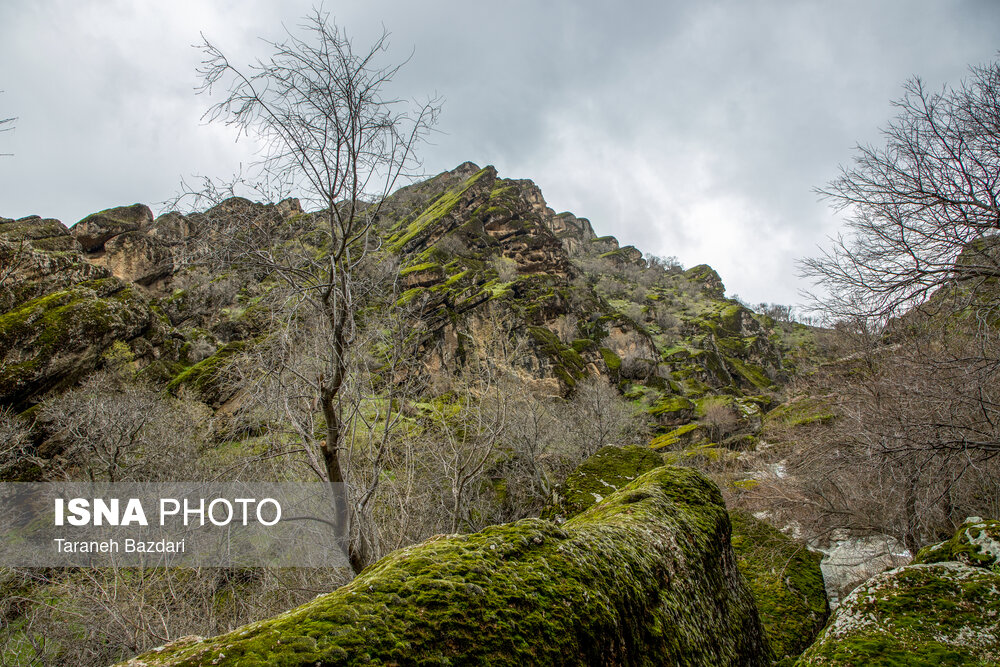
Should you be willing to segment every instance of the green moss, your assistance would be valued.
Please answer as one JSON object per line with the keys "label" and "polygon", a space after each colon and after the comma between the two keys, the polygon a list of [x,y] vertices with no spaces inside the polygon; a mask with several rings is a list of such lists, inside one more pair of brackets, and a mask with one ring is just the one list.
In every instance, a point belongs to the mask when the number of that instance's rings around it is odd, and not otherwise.
{"label": "green moss", "polygon": [[808,397],[799,397],[789,401],[765,414],[764,418],[765,423],[790,427],[802,426],[815,423],[824,423],[834,420],[834,415],[831,410],[829,402],[820,398]]}
{"label": "green moss", "polygon": [[[144,298],[117,279],[110,278],[89,281],[31,300],[10,312],[0,315],[0,352],[3,362],[0,366],[0,402],[23,402],[29,395],[58,387],[93,369],[100,360],[102,352],[116,340],[131,340],[149,325],[150,313]],[[76,359],[74,364],[57,364],[59,357]]]}
{"label": "green moss", "polygon": [[684,396],[664,395],[659,398],[650,408],[649,413],[654,416],[660,416],[677,419],[689,416],[694,411],[695,404]]}
{"label": "green moss", "polygon": [[702,433],[704,430],[700,424],[695,423],[691,423],[679,427],[656,437],[650,442],[650,448],[655,450],[673,447],[677,445],[688,441],[698,434]]}
{"label": "green moss", "polygon": [[964,523],[950,540],[922,548],[914,558],[913,563],[930,563],[954,561],[977,567],[995,567],[1000,560],[1000,521],[974,519]]}
{"label": "green moss", "polygon": [[773,387],[773,383],[762,368],[745,362],[739,359],[732,357],[726,357],[725,360],[729,367],[733,369],[737,375],[750,385],[757,389],[767,389]]}
{"label": "green moss", "polygon": [[425,262],[404,268],[399,273],[400,277],[425,271],[438,270],[441,268],[441,264],[434,262]]}
{"label": "green moss", "polygon": [[803,655],[797,665],[920,665],[996,665],[1000,651],[1000,634],[997,623],[997,611],[1000,606],[1000,575],[987,569],[970,567],[957,563],[912,564],[878,575],[860,586],[842,602],[820,637]]}
{"label": "green moss", "polygon": [[797,657],[811,644],[826,622],[829,610],[820,563],[822,556],[807,549],[806,545],[789,538],[773,527],[749,514],[741,512],[730,512],[733,529],[732,543],[740,571],[754,596],[769,644],[776,658],[789,659]]}
{"label": "green moss", "polygon": [[466,192],[488,169],[482,169],[459,186],[442,194],[428,207],[413,220],[409,222],[403,221],[394,229],[389,239],[388,248],[394,252],[398,252],[404,249],[410,241],[442,219],[452,211]]}
{"label": "green moss", "polygon": [[221,347],[211,356],[186,369],[170,381],[167,385],[167,390],[175,393],[182,387],[189,387],[195,390],[201,397],[209,402],[215,402],[221,397],[222,389],[218,384],[220,374],[231,361],[234,356],[248,347],[247,341],[233,341]]}
{"label": "green moss", "polygon": [[558,500],[545,508],[542,513],[542,518],[572,517],[621,488],[644,473],[664,465],[661,456],[647,448],[634,446],[622,447],[608,445],[603,447],[577,467],[567,478],[557,491]]}
{"label": "green moss", "polygon": [[561,526],[540,519],[528,519],[469,535],[435,537],[420,545],[396,551],[364,571],[348,585],[286,613],[209,640],[185,640],[141,656],[135,664],[248,666],[263,665],[486,665],[507,666],[585,664],[767,665],[768,654],[752,599],[739,578],[728,542],[729,522],[718,487],[693,470],[657,468]]}
{"label": "green moss", "polygon": [[609,372],[613,374],[617,373],[620,369],[622,362],[620,358],[614,351],[606,347],[601,347],[599,351]]}

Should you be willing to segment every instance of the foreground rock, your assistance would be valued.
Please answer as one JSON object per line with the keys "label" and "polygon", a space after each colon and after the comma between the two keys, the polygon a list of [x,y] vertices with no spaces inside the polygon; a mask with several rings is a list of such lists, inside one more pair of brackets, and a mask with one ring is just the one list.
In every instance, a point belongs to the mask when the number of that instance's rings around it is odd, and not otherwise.
{"label": "foreground rock", "polygon": [[[770,648],[780,664],[790,664],[812,643],[827,620],[830,612],[820,566],[821,554],[809,550],[803,542],[791,539],[775,528],[749,514],[735,511],[732,515],[732,545],[740,572],[753,594]],[[649,448],[605,446],[575,469],[559,489],[559,502],[546,508],[544,516],[571,517],[643,474],[663,465],[663,457]]]}
{"label": "foreground rock", "polygon": [[790,538],[762,520],[744,512],[732,512],[731,516],[733,527],[732,543],[740,571],[753,593],[770,647],[780,664],[791,664],[813,641],[828,620],[829,610],[820,563],[822,555],[809,550],[804,543]]}
{"label": "foreground rock", "polygon": [[609,445],[602,448],[578,466],[558,489],[558,502],[551,504],[543,510],[542,517],[560,521],[578,514],[626,485],[644,473],[664,465],[663,457],[658,453],[645,447],[632,446],[620,447]]}
{"label": "foreground rock", "polygon": [[988,569],[971,567],[957,562],[908,565],[880,574],[859,587],[843,601],[817,642],[804,653],[797,665],[960,665],[989,665],[1000,663],[1000,575]]}
{"label": "foreground rock", "polygon": [[693,470],[663,467],[650,472],[563,525],[533,518],[463,536],[442,536],[392,554],[367,569],[350,584],[287,613],[209,640],[190,638],[132,659],[127,665],[307,665],[408,664],[517,665],[598,664],[769,665],[769,654],[753,601],[739,575],[729,541],[730,523],[718,488]]}
{"label": "foreground rock", "polygon": [[992,520],[983,520],[977,517],[967,519],[950,540],[921,549],[915,558],[913,563],[929,563],[953,561],[976,567],[994,567],[1000,560],[1000,521]]}

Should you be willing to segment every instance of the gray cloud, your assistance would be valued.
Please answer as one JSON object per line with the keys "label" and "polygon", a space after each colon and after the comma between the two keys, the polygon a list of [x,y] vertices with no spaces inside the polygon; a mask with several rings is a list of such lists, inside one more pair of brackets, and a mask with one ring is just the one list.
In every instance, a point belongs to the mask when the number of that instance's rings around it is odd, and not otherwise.
{"label": "gray cloud", "polygon": [[[413,57],[394,83],[401,97],[445,96],[441,131],[423,152],[427,172],[436,173],[467,160],[495,164],[504,176],[535,179],[554,208],[589,217],[599,233],[612,233],[646,251],[716,266],[730,290],[750,300],[796,301],[795,258],[811,253],[839,223],[811,191],[836,175],[837,164],[849,162],[853,143],[875,141],[905,78],[918,73],[934,86],[960,80],[969,64],[992,60],[1000,43],[1000,6],[987,1],[885,0],[878,2],[599,2],[419,3],[376,0],[329,6],[338,21],[363,45],[385,26],[392,31],[393,58]],[[0,135],[0,151],[16,154],[0,160],[0,216],[43,214],[72,223],[95,210],[124,203],[165,201],[176,191],[180,177],[197,173],[225,176],[251,157],[252,142],[235,143],[228,129],[199,122],[208,101],[193,94],[198,53],[190,47],[202,31],[240,61],[265,53],[257,37],[276,39],[310,8],[309,2],[89,2],[17,0],[0,5],[0,117],[19,115],[16,132]]]}

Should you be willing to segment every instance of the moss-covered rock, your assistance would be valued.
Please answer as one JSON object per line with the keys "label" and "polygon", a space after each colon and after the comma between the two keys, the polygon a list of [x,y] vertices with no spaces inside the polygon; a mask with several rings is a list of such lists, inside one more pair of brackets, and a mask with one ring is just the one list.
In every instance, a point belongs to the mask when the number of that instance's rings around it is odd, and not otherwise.
{"label": "moss-covered rock", "polygon": [[175,393],[185,387],[194,392],[202,401],[214,407],[219,407],[234,394],[234,388],[226,384],[222,376],[223,372],[237,354],[245,350],[248,344],[246,341],[233,341],[223,346],[210,356],[184,370],[167,383],[167,390]]}
{"label": "moss-covered rock", "polygon": [[730,524],[718,488],[696,471],[664,467],[654,470],[563,525],[533,518],[467,535],[442,536],[392,554],[365,570],[350,584],[281,615],[209,640],[188,639],[147,653],[127,663],[133,667],[160,665],[236,665],[247,667],[270,665],[548,665],[605,664],[628,665],[766,665],[770,658],[751,595],[739,575],[729,541]]}
{"label": "moss-covered rock", "polygon": [[730,516],[733,528],[732,543],[739,569],[754,596],[769,644],[776,658],[789,664],[809,646],[827,621],[829,610],[820,563],[822,555],[808,550],[805,544],[789,538],[770,525],[745,512],[732,512]]}
{"label": "moss-covered rock", "polygon": [[803,655],[796,665],[878,665],[921,666],[954,665],[995,665],[1000,663],[1000,574],[987,569],[970,567],[956,562],[909,565],[880,574],[860,586],[841,603],[821,636]]}
{"label": "moss-covered rock", "polygon": [[0,316],[0,405],[11,404],[24,408],[36,397],[50,390],[66,386],[97,366],[104,351],[116,340],[130,340],[141,334],[149,325],[151,316],[146,299],[114,277],[85,282],[32,300]]}
{"label": "moss-covered rock", "polygon": [[623,487],[644,473],[664,465],[662,457],[650,449],[636,446],[618,447],[610,445],[603,447],[577,467],[567,478],[557,491],[558,500],[544,509],[542,514],[543,518],[568,518],[574,516]]}
{"label": "moss-covered rock", "polygon": [[1000,558],[1000,521],[992,520],[983,520],[977,517],[967,519],[950,540],[920,549],[912,563],[930,563],[954,561],[973,566],[991,568],[997,566]]}

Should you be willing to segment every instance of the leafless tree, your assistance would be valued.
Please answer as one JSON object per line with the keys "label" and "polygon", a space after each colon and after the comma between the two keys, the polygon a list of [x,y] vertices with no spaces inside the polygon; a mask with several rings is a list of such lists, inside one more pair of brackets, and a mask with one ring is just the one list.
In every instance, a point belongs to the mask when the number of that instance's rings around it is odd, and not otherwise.
{"label": "leafless tree", "polygon": [[885,146],[858,145],[852,166],[842,168],[840,177],[818,192],[837,209],[848,213],[849,234],[836,239],[832,248],[821,256],[803,261],[804,274],[815,279],[830,294],[822,299],[823,308],[835,318],[862,314],[884,321],[926,301],[935,291],[960,281],[972,293],[1000,276],[1000,257],[995,236],[1000,230],[1000,61],[970,68],[970,78],[955,87],[932,93],[918,77],[906,83],[904,96],[893,104],[899,113],[883,130]]}
{"label": "leafless tree", "polygon": [[43,465],[43,460],[34,455],[28,426],[10,407],[2,407],[0,411],[0,481],[10,481],[18,477],[21,472],[27,467]]}
{"label": "leafless tree", "polygon": [[852,335],[853,347],[842,342],[840,348],[854,352],[800,380],[797,389],[813,397],[824,395],[822,411],[831,411],[836,417],[782,428],[768,427],[763,436],[782,452],[783,476],[763,480],[740,500],[798,524],[810,536],[826,535],[843,528],[861,534],[893,535],[913,553],[923,545],[950,536],[967,515],[995,516],[999,509],[996,498],[1000,459],[998,452],[997,376],[982,384],[973,359],[956,357],[954,332],[918,331],[892,345],[872,345],[869,332],[857,329],[840,333]]}
{"label": "leafless tree", "polygon": [[584,457],[594,454],[597,450],[606,445],[624,446],[634,444],[645,444],[648,440],[649,430],[641,418],[636,415],[631,407],[604,377],[592,377],[578,383],[573,396],[566,408],[570,418],[570,429],[573,437]]}
{"label": "leafless tree", "polygon": [[202,420],[193,407],[128,379],[113,371],[105,370],[92,375],[79,387],[43,404],[38,415],[63,446],[59,459],[47,465],[48,474],[55,480],[78,479],[81,475],[92,481],[120,482],[131,481],[160,481],[176,477],[178,461],[188,461],[187,479],[197,479],[197,456]]}
{"label": "leafless tree", "polygon": [[[219,48],[206,40],[203,45],[202,90],[207,93],[224,86],[225,96],[206,113],[208,120],[224,122],[260,142],[262,153],[252,175],[258,190],[293,191],[308,205],[321,209],[306,219],[307,228],[291,228],[272,217],[239,218],[215,234],[226,260],[248,267],[263,279],[275,279],[287,292],[287,308],[312,315],[317,326],[312,335],[321,343],[320,365],[297,378],[307,389],[323,417],[325,437],[318,443],[324,477],[333,483],[347,483],[345,439],[350,418],[344,405],[348,376],[357,347],[357,272],[379,246],[372,228],[386,197],[415,164],[414,149],[435,122],[440,106],[433,100],[411,112],[401,111],[399,101],[386,96],[388,86],[402,65],[381,66],[378,62],[389,46],[386,32],[370,48],[357,53],[350,38],[319,9],[304,20],[304,37],[289,33],[283,42],[268,42],[274,53],[245,70],[234,66]],[[365,559],[356,553],[351,561],[359,568]]]}
{"label": "leafless tree", "polygon": [[953,88],[931,92],[918,77],[910,80],[896,105],[897,115],[883,130],[884,146],[857,146],[853,165],[819,193],[848,215],[849,234],[839,237],[823,256],[803,261],[804,275],[814,278],[826,294],[817,301],[826,316],[854,335],[853,352],[841,362],[850,371],[835,379],[831,387],[838,398],[840,415],[836,427],[811,449],[802,449],[803,478],[813,482],[807,501],[825,513],[855,523],[876,522],[881,530],[898,536],[911,550],[953,529],[963,511],[986,511],[1000,445],[1000,398],[995,389],[1000,378],[1000,355],[996,335],[997,281],[1000,266],[1000,61],[971,68],[969,78]]}

